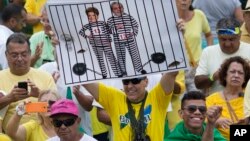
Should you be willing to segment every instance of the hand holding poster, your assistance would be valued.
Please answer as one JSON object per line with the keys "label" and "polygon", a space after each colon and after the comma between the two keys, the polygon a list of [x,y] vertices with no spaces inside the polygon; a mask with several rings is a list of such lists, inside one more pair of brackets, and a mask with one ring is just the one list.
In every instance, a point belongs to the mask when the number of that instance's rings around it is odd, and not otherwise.
{"label": "hand holding poster", "polygon": [[103,79],[107,79],[131,77],[155,73],[159,73],[176,70],[184,69],[188,68],[188,64],[182,40],[182,36],[175,25],[178,18],[176,7],[175,0],[86,0],[66,0],[62,1],[52,0],[47,1],[47,9],[51,25],[56,34],[59,39],[60,43],[57,49],[57,53],[61,75],[64,79],[66,85],[71,85],[79,83],[87,83]]}

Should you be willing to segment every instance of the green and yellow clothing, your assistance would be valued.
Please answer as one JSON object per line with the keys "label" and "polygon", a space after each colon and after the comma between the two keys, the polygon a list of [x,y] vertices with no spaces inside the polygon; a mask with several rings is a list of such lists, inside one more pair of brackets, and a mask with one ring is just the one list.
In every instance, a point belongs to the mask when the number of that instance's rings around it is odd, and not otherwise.
{"label": "green and yellow clothing", "polygon": [[[196,63],[199,61],[201,55],[202,49],[201,45],[202,43],[202,33],[207,33],[211,31],[207,20],[205,14],[201,11],[197,9],[194,10],[194,15],[192,19],[186,23],[185,33],[184,36],[192,54],[193,58]],[[191,54],[188,54],[189,60]]]}
{"label": "green and yellow clothing", "polygon": [[40,57],[36,62],[34,66],[34,68],[38,68],[43,64],[49,61],[50,62],[54,61],[55,60],[54,53],[54,48],[49,37],[48,38],[48,34],[47,36],[44,31],[39,31],[41,32],[38,32],[32,35],[29,41],[30,41],[30,44],[31,54],[34,55],[36,51],[37,45],[42,42],[43,42],[43,44],[42,53]]}
{"label": "green and yellow clothing", "polygon": [[26,132],[26,141],[44,141],[48,139],[49,138],[44,131],[40,123],[36,121],[32,120],[22,125],[25,128]]}
{"label": "green and yellow clothing", "polygon": [[[201,141],[202,139],[202,137],[203,133],[200,134],[202,135],[197,135],[190,132],[185,126],[183,121],[181,121],[181,122],[177,124],[175,128],[170,134],[167,139],[167,141]],[[226,141],[226,139],[221,135],[219,131],[215,128],[213,132],[214,136],[214,141]],[[204,131],[206,127],[206,126],[205,122],[202,126],[203,130]]]}
{"label": "green and yellow clothing", "polygon": [[[222,113],[220,117],[221,118],[226,118],[232,120],[229,112],[228,107],[224,98],[222,97],[220,92],[216,92],[206,98],[206,104],[208,108],[215,105],[222,106]],[[243,105],[244,101],[244,97],[238,97],[238,98],[230,100],[229,101],[230,104],[238,118],[239,119],[243,119],[244,117]],[[224,137],[225,137],[228,141],[230,136],[229,127],[228,129],[224,129],[220,127],[218,127],[218,129]]]}
{"label": "green and yellow clothing", "polygon": [[[41,11],[43,7],[47,1],[48,0],[26,0],[26,2],[24,6],[27,12],[28,13],[29,13],[36,16],[41,16]],[[33,33],[35,33],[43,30],[43,27],[41,23],[37,23],[39,24],[33,25]]]}
{"label": "green and yellow clothing", "polygon": [[180,110],[181,106],[181,101],[180,96],[182,96],[185,90],[185,74],[183,70],[181,70],[176,77],[176,81],[180,87],[181,90],[179,94],[175,94],[175,92],[172,96],[171,102],[172,106],[172,111],[168,112],[167,113],[167,117],[169,129],[172,130],[176,125],[178,123],[182,120],[179,115],[178,111]]}
{"label": "green and yellow clothing", "polygon": [[[99,87],[99,102],[104,108],[110,116],[112,124],[113,133],[114,141],[130,141],[132,138],[132,129],[130,123],[130,119],[128,115],[128,108],[126,100],[126,94],[122,91],[118,89],[100,84]],[[166,110],[170,102],[172,94],[166,94],[160,84],[159,82],[148,94],[145,102],[144,109],[144,123],[146,127],[146,134],[150,137],[151,141],[159,141],[163,139],[164,131],[164,126],[166,114]],[[142,102],[137,104],[131,104],[135,112],[136,117],[138,117],[140,108]]]}
{"label": "green and yellow clothing", "polygon": [[91,122],[93,135],[97,135],[103,133],[108,132],[110,127],[107,125],[106,125],[98,120],[97,115],[97,107],[93,107],[93,108],[90,113],[91,118]]}
{"label": "green and yellow clothing", "polygon": [[[27,74],[20,76],[15,75],[10,72],[10,69],[7,69],[0,71],[0,89],[7,93],[8,95],[14,87],[16,85],[21,81],[27,81],[28,79],[32,82],[41,90],[45,90],[49,89],[56,90],[56,86],[51,74],[48,73],[44,71],[32,68],[31,67],[29,71]],[[15,102],[14,102],[10,104],[6,113],[3,119],[3,129],[5,130],[8,122],[11,117],[15,112],[15,109],[18,104],[19,103],[27,100],[33,102],[31,101],[37,102],[37,98],[33,97],[29,97],[29,98]],[[24,123],[32,119],[36,120],[37,119],[37,115],[34,113],[35,114],[24,115],[20,122],[20,124]],[[29,90],[27,91],[30,91],[30,87]]]}

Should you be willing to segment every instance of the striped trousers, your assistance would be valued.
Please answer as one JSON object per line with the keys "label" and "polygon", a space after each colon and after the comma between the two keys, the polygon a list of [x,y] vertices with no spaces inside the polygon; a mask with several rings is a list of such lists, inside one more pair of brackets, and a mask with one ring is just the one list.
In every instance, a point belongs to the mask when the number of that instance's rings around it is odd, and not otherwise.
{"label": "striped trousers", "polygon": [[121,69],[120,68],[115,57],[111,46],[92,46],[94,52],[97,58],[99,66],[101,70],[102,74],[102,76],[107,77],[107,72],[104,61],[103,53],[104,53],[108,60],[115,75],[118,76],[122,75]]}
{"label": "striped trousers", "polygon": [[116,53],[117,55],[118,62],[121,68],[122,72],[126,72],[126,49],[124,48],[127,48],[132,60],[132,63],[134,68],[137,72],[141,72],[143,68],[142,65],[140,57],[139,52],[137,45],[135,41],[129,41],[127,42],[122,42],[124,43],[119,42],[115,42]]}

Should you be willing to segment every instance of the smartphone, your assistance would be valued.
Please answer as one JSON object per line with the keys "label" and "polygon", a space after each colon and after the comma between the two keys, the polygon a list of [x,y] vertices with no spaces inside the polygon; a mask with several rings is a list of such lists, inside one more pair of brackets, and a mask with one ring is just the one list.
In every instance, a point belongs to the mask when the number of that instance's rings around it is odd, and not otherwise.
{"label": "smartphone", "polygon": [[48,102],[30,102],[32,103],[27,103],[25,106],[26,113],[34,113],[43,112],[47,112],[48,110]]}
{"label": "smartphone", "polygon": [[18,82],[18,88],[22,88],[26,89],[26,92],[28,90],[28,86],[27,82]]}

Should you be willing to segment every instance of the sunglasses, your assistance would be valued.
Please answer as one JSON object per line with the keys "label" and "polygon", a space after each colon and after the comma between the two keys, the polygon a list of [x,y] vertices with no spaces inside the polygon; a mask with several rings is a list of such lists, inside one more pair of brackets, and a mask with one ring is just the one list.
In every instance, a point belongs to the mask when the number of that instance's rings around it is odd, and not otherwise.
{"label": "sunglasses", "polygon": [[206,106],[198,106],[194,105],[190,105],[185,108],[182,109],[189,111],[187,112],[192,113],[194,113],[197,109],[201,112],[199,113],[205,114],[207,110]]}
{"label": "sunglasses", "polygon": [[123,85],[128,85],[130,82],[135,85],[140,83],[141,81],[145,79],[145,77],[142,77],[140,78],[126,79],[122,80]]}
{"label": "sunglasses", "polygon": [[55,127],[57,127],[58,128],[62,126],[63,123],[66,127],[72,126],[75,122],[76,120],[76,118],[69,118],[71,119],[61,120],[54,119],[53,118],[52,123],[54,126]]}

